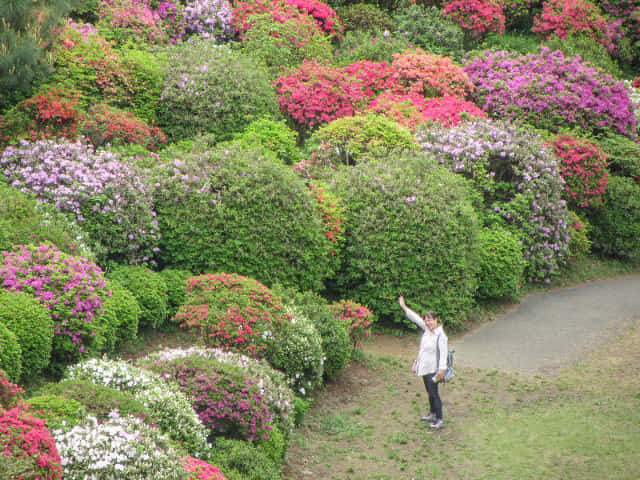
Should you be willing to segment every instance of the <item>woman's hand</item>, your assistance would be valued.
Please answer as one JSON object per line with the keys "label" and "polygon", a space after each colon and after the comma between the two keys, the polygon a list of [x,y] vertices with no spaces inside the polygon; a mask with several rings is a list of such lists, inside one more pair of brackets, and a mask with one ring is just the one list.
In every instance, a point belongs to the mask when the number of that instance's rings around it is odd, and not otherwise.
{"label": "woman's hand", "polygon": [[438,382],[443,380],[445,375],[445,370],[439,370],[436,375],[436,378]]}
{"label": "woman's hand", "polygon": [[403,296],[399,296],[398,298],[398,302],[400,305],[400,306],[404,308],[405,306],[405,304]]}

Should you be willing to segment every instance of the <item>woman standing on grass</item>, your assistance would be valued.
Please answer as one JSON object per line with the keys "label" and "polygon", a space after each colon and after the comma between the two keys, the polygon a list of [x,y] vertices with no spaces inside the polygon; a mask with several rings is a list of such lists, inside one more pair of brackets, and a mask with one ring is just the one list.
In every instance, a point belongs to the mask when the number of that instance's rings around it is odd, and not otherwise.
{"label": "woman standing on grass", "polygon": [[438,391],[438,382],[444,378],[447,359],[448,339],[435,314],[430,311],[425,314],[423,318],[406,306],[404,298],[400,295],[398,302],[409,320],[416,324],[423,331],[418,354],[414,367],[414,373],[422,377],[428,395],[430,410],[430,414],[420,419],[424,421],[430,421],[430,428],[438,429],[443,427],[442,403]]}

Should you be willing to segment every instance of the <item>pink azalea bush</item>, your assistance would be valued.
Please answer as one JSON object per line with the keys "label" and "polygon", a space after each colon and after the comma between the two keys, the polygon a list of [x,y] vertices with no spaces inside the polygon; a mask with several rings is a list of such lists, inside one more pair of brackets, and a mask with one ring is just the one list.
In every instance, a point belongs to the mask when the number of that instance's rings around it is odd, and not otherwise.
{"label": "pink azalea bush", "polygon": [[480,39],[484,37],[489,33],[503,33],[505,27],[504,0],[444,0],[443,5],[446,16],[458,22],[467,33],[474,39]]}
{"label": "pink azalea bush", "polygon": [[422,111],[425,119],[437,122],[446,128],[458,125],[463,120],[471,117],[486,118],[486,114],[473,103],[462,98],[454,96],[445,96],[440,98],[432,98],[427,100]]}
{"label": "pink azalea bush", "polygon": [[369,328],[375,320],[373,312],[365,306],[350,300],[341,300],[341,301],[331,304],[330,307],[334,314],[348,326],[349,332],[354,348],[360,347],[362,339],[371,336]]}
{"label": "pink azalea bush", "polygon": [[103,0],[99,3],[98,12],[100,30],[104,32],[107,36],[111,33],[116,41],[123,42],[131,39],[151,43],[166,43],[167,36],[163,28],[163,23],[159,14],[150,7],[147,0]]}
{"label": "pink azalea bush", "polygon": [[398,74],[387,62],[377,62],[366,60],[361,60],[349,64],[341,70],[346,76],[359,82],[365,96],[371,98],[377,95],[390,90],[395,91],[401,88],[399,81]]}
{"label": "pink azalea bush", "polygon": [[116,154],[103,150],[94,150],[80,142],[58,141],[49,141],[25,142],[16,147],[8,147],[0,157],[0,170],[12,186],[26,193],[33,193],[40,201],[54,203],[58,209],[72,216],[91,237],[93,249],[100,259],[111,259],[136,263],[151,261],[160,237],[158,226],[153,207],[153,197],[145,178],[140,170],[123,160]]}
{"label": "pink azalea bush", "polygon": [[475,86],[474,101],[491,116],[506,119],[516,119],[540,128],[556,131],[562,127],[579,127],[592,132],[607,132],[633,136],[636,128],[634,108],[625,85],[611,76],[582,62],[579,57],[567,58],[559,50],[553,52],[543,46],[539,54],[518,55],[504,51],[492,52],[488,51],[467,61],[464,69]]}
{"label": "pink azalea bush", "polygon": [[35,478],[42,480],[62,480],[62,474],[61,459],[54,439],[48,429],[44,420],[35,417],[25,404],[20,404],[9,409],[0,408],[0,444],[4,448],[0,455],[12,457],[26,461],[28,471],[12,478],[16,480],[28,480]]}
{"label": "pink azalea bush", "polygon": [[189,456],[181,456],[180,460],[185,469],[189,472],[189,480],[226,480],[226,477],[219,471],[218,467],[202,460]]}
{"label": "pink azalea bush", "polygon": [[16,384],[10,381],[7,377],[6,372],[0,369],[0,409],[9,409],[21,402],[22,396],[24,390]]}
{"label": "pink azalea bush", "polygon": [[570,203],[581,208],[590,207],[596,207],[602,204],[602,199],[608,178],[606,156],[598,146],[586,140],[580,139],[570,135],[558,135],[552,139],[551,145],[560,162],[560,171],[565,183],[565,195]]}
{"label": "pink azalea bush", "polygon": [[111,293],[105,290],[104,277],[101,268],[83,257],[76,257],[63,253],[51,244],[28,245],[17,245],[12,252],[4,252],[0,269],[0,286],[11,291],[19,291],[31,294],[48,308],[54,324],[54,338],[51,358],[54,363],[65,364],[99,351],[102,342],[101,329],[98,320],[105,297]]}

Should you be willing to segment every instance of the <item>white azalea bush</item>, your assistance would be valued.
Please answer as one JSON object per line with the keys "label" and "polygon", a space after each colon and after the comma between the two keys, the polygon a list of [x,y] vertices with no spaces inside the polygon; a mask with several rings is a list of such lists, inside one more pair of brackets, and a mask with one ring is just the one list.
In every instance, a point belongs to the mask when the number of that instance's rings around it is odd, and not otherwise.
{"label": "white azalea bush", "polygon": [[264,360],[259,360],[242,354],[230,352],[217,348],[190,347],[186,348],[165,349],[151,354],[144,358],[139,360],[139,365],[144,367],[153,364],[158,364],[191,357],[199,357],[214,360],[223,364],[233,365],[242,369],[247,376],[259,387],[262,397],[267,403],[274,416],[278,419],[280,424],[286,431],[290,431],[293,426],[294,407],[292,390],[288,387],[288,380],[283,373],[273,368]]}
{"label": "white azalea bush", "polygon": [[206,438],[207,431],[193,408],[190,400],[178,387],[167,382],[158,375],[123,361],[118,361],[103,359],[91,359],[79,363],[69,368],[67,372],[67,379],[85,380],[96,384],[111,387],[123,391],[129,392],[149,409],[156,420],[159,428],[173,440],[178,441],[191,454],[195,456],[205,455],[209,448]]}
{"label": "white azalea bush", "polygon": [[68,429],[57,429],[52,432],[61,460],[65,480],[96,480],[107,479],[130,480],[189,480],[189,475],[180,462],[179,452],[174,448],[171,440],[157,429],[145,424],[140,419],[133,417],[121,417],[115,409],[106,422],[100,424],[94,416],[89,416],[86,422]]}

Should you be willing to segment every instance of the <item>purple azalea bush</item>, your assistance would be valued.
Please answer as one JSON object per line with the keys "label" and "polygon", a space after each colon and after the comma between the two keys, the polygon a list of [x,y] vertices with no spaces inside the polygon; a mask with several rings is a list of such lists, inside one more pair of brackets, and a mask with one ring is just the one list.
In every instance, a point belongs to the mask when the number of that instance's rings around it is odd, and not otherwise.
{"label": "purple azalea bush", "polygon": [[635,135],[636,121],[633,113],[634,107],[624,83],[582,61],[580,57],[565,57],[560,50],[554,51],[542,46],[540,54],[521,55],[504,51],[486,51],[481,55],[467,60],[464,70],[475,86],[474,100],[482,109],[495,118],[519,120],[537,127],[554,131],[564,127],[579,127],[595,132],[608,132],[631,136]]}
{"label": "purple azalea bush", "polygon": [[81,358],[99,351],[102,345],[101,325],[99,323],[99,315],[102,311],[103,302],[111,293],[105,288],[104,277],[101,268],[83,257],[77,257],[63,253],[50,243],[39,245],[17,245],[13,251],[3,252],[0,264],[0,287],[14,292],[19,291],[31,294],[49,310],[54,326],[54,336],[51,360],[54,365],[71,363]]}
{"label": "purple azalea bush", "polygon": [[183,12],[185,24],[185,31],[197,34],[204,38],[213,38],[221,40],[229,38],[232,32],[231,24],[232,14],[232,6],[228,0],[188,0],[183,8]]}
{"label": "purple azalea bush", "polygon": [[518,127],[505,122],[493,122],[485,120],[473,120],[448,129],[434,128],[420,132],[418,138],[424,150],[430,152],[450,170],[468,177],[482,194],[487,211],[485,217],[489,220],[496,218],[521,236],[526,274],[530,280],[548,282],[551,275],[559,273],[559,268],[565,261],[569,242],[568,211],[566,203],[562,198],[563,182],[556,158],[551,150],[544,145],[542,137],[527,128]]}
{"label": "purple azalea bush", "polygon": [[153,195],[141,170],[120,158],[117,154],[102,150],[93,150],[81,142],[42,140],[34,142],[22,141],[19,146],[9,146],[0,157],[0,171],[12,186],[26,192],[35,194],[39,201],[54,203],[59,210],[72,216],[90,236],[91,246],[100,261],[112,260],[134,264],[150,261],[157,250],[160,235],[153,204]]}

